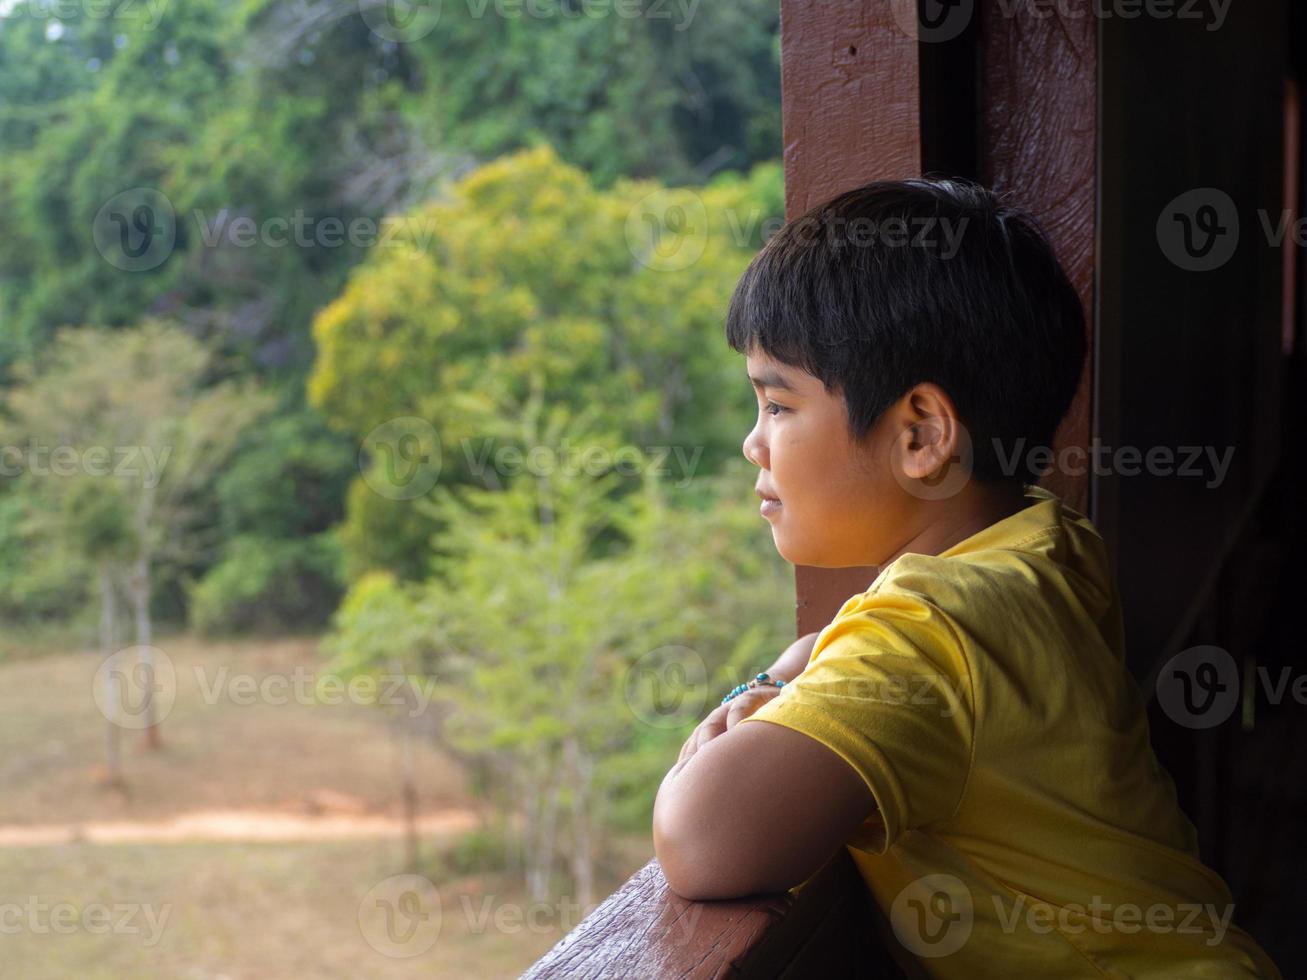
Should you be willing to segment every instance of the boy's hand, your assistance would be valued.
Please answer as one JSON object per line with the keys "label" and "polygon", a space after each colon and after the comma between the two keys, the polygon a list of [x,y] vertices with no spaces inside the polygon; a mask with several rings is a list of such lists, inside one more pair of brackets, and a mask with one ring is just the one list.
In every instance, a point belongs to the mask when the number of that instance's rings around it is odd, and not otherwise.
{"label": "boy's hand", "polygon": [[760,707],[778,695],[782,689],[769,685],[765,685],[745,691],[731,700],[723,707],[727,708],[726,726],[728,730],[757,711]]}
{"label": "boy's hand", "polygon": [[[765,703],[779,694],[782,688],[766,685],[747,690],[729,701],[713,709],[691,734],[681,749],[676,768],[690,758],[699,747],[728,730],[755,712]],[[789,683],[804,670],[819,633],[813,631],[793,641],[767,672],[771,677]]]}
{"label": "boy's hand", "polygon": [[748,690],[716,708],[699,724],[683,746],[678,759],[678,763],[686,761],[704,744],[733,727],[754,713],[765,703],[778,695],[782,689],[767,685]]}

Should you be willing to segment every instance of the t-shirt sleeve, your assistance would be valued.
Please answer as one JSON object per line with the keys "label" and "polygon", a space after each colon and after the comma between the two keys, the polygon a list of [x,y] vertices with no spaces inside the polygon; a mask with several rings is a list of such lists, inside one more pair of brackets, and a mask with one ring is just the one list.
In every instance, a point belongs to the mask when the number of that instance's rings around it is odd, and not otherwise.
{"label": "t-shirt sleeve", "polygon": [[934,606],[916,594],[869,592],[844,608],[820,634],[805,670],[745,721],[762,721],[783,725],[807,735],[839,754],[858,772],[875,798],[878,811],[853,844],[882,854],[905,831],[945,820],[957,810],[970,771],[974,730],[974,691],[965,649],[950,621]]}

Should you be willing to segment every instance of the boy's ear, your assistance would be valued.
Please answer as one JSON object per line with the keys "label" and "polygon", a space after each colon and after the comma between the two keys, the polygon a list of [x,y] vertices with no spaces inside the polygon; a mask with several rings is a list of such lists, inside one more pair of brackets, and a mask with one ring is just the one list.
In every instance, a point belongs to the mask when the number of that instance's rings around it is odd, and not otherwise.
{"label": "boy's ear", "polygon": [[893,466],[895,473],[916,485],[913,492],[922,491],[932,499],[956,492],[969,477],[972,459],[970,437],[960,420],[954,403],[945,391],[934,383],[924,382],[912,387],[894,406],[894,416],[899,432],[895,442]]}

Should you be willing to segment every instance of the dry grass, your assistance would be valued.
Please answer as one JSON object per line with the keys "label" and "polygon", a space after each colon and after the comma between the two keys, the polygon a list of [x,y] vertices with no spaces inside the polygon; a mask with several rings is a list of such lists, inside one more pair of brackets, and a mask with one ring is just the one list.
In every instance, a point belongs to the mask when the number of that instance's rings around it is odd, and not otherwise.
{"label": "dry grass", "polygon": [[[206,644],[186,636],[159,642],[176,667],[176,702],[162,725],[163,751],[145,751],[142,732],[124,731],[122,740],[126,793],[119,793],[100,787],[107,724],[92,697],[92,681],[99,659],[89,652],[24,660],[0,666],[0,767],[0,824],[119,819],[154,819],[197,810],[230,809],[274,809],[304,812],[353,806],[366,812],[399,813],[398,755],[384,709],[349,703],[334,705],[298,703],[288,685],[285,704],[242,704],[224,694],[209,705],[202,693],[221,679],[247,673],[259,681],[273,675],[292,679],[297,665],[320,675],[323,665],[313,640]],[[423,809],[463,806],[468,802],[460,769],[447,757],[425,744],[417,753]]]}
{"label": "dry grass", "polygon": [[[263,843],[189,840],[179,833],[166,842],[72,843],[0,849],[0,977],[180,978],[373,977],[516,977],[577,923],[583,911],[564,902],[532,907],[512,877],[455,875],[440,855],[453,839],[446,833],[423,837],[424,866],[439,891],[440,927],[428,949],[404,959],[374,949],[377,903],[370,891],[403,870],[402,841],[396,837]],[[177,699],[162,727],[163,751],[145,752],[141,732],[127,732],[123,740],[126,793],[97,786],[107,724],[95,707],[90,683],[99,659],[90,652],[10,660],[0,670],[0,824],[32,830],[53,824],[150,825],[208,811],[366,820],[399,813],[397,754],[384,711],[363,705],[237,704],[225,697],[206,703],[195,670],[211,682],[220,667],[257,678],[290,675],[297,665],[322,671],[313,640],[214,644],[180,636],[159,642],[176,666]],[[417,752],[421,809],[428,814],[476,809],[455,762],[426,743]],[[606,895],[652,855],[651,843],[639,836],[622,841],[619,856],[604,866],[597,894]],[[124,927],[103,932],[98,920],[81,921],[81,911],[95,906],[118,923],[135,906]],[[57,933],[50,908],[64,902],[77,922]],[[152,944],[147,908],[161,927]]]}
{"label": "dry grass", "polygon": [[[439,881],[440,928],[431,947],[413,957],[395,958],[369,945],[359,911],[370,889],[398,871],[402,859],[399,841],[280,844],[73,845],[55,849],[0,850],[0,902],[23,907],[8,916],[7,930],[18,924],[18,931],[0,937],[0,954],[5,978],[243,978],[364,977],[488,978],[515,977],[553,945],[579,917],[560,905],[532,910],[520,891],[481,877]],[[50,912],[27,912],[31,902],[69,902],[81,910],[94,902],[113,909],[148,905],[161,929],[153,934],[145,911],[134,912],[122,931],[100,935],[80,925],[62,934],[49,933]]]}

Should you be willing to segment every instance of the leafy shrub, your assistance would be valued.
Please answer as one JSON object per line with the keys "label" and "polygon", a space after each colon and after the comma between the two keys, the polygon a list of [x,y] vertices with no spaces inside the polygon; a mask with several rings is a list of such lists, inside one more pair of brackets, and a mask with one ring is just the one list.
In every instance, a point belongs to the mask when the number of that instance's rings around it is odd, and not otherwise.
{"label": "leafy shrub", "polygon": [[310,629],[325,625],[342,593],[339,569],[339,549],[334,535],[329,532],[300,539],[281,539],[246,535],[230,542],[225,555],[191,590],[190,623],[201,632],[210,634],[252,631],[277,632]]}

